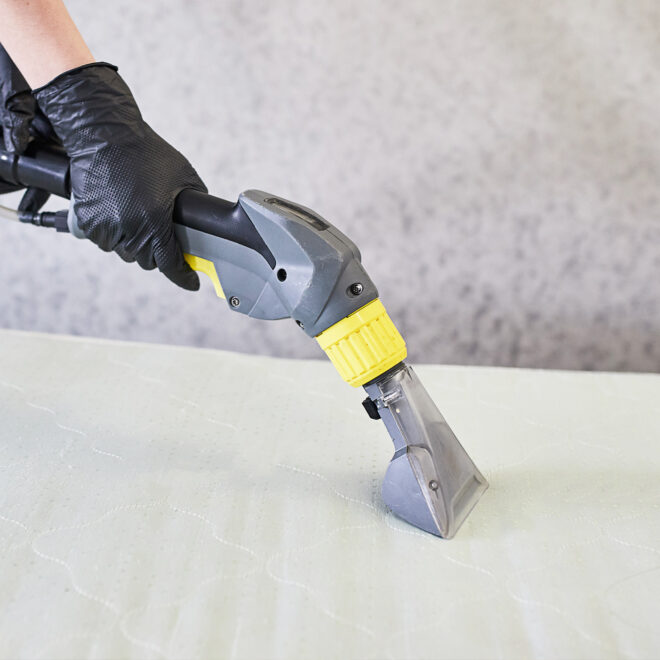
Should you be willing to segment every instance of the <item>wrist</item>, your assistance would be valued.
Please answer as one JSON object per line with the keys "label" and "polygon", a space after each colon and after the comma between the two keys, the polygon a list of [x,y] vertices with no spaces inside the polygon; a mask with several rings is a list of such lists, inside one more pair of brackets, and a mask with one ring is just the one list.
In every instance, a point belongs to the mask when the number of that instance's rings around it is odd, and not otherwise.
{"label": "wrist", "polygon": [[59,86],[66,85],[67,81],[74,82],[76,77],[84,71],[91,68],[106,68],[118,73],[118,67],[109,63],[92,61],[81,64],[61,72],[45,83],[38,87],[33,88],[32,92],[35,96],[44,92],[46,96],[49,88],[54,89]]}

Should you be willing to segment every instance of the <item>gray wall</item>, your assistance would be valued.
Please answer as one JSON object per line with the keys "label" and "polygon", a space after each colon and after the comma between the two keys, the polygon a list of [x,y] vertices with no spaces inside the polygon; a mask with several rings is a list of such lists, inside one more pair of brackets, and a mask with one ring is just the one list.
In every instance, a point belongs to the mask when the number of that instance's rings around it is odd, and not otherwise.
{"label": "gray wall", "polygon": [[[190,158],[213,193],[233,200],[243,188],[259,187],[311,206],[354,238],[391,314],[406,337],[412,358],[416,361],[605,369],[660,370],[660,40],[660,5],[654,1],[559,2],[555,0],[356,2],[163,0],[158,2],[69,0],[68,5],[97,58],[117,63],[151,124]],[[263,323],[232,314],[214,296],[209,282],[198,295],[179,291],[162,278],[71,238],[0,222],[0,326],[171,343],[180,343],[289,356],[319,356],[321,351],[289,322]]]}

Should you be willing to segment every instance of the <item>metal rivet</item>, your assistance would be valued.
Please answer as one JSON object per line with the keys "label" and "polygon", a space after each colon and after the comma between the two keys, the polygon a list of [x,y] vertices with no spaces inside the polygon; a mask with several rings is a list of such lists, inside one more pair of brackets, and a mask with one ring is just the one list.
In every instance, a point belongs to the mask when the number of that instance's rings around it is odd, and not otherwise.
{"label": "metal rivet", "polygon": [[433,480],[429,482],[429,488],[434,491],[438,489],[438,485],[437,481]]}
{"label": "metal rivet", "polygon": [[229,301],[232,307],[237,307],[240,305],[240,301],[238,297],[234,296],[233,296],[231,297],[230,297]]}
{"label": "metal rivet", "polygon": [[301,321],[297,320],[296,321],[296,322],[300,328],[304,330],[304,325]]}

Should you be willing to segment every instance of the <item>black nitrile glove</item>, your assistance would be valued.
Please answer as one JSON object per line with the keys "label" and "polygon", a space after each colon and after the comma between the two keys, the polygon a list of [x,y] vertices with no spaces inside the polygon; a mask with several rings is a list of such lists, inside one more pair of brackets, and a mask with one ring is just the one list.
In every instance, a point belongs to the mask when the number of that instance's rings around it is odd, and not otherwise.
{"label": "black nitrile glove", "polygon": [[199,277],[185,262],[173,228],[173,208],[178,193],[187,187],[205,192],[206,188],[186,158],[154,132],[143,119],[130,91],[114,66],[104,63],[95,63],[75,69],[60,75],[47,85],[33,92],[41,109],[50,121],[70,158],[71,184],[75,210],[79,226],[85,235],[105,251],[116,251],[124,261],[136,261],[143,269],[157,268],[176,284],[191,291],[199,288]]}
{"label": "black nitrile glove", "polygon": [[[43,142],[57,141],[48,122],[39,109],[28,84],[2,46],[0,44],[0,149],[13,153],[23,154],[33,136]],[[48,192],[36,189],[27,189],[19,206],[20,210],[38,211],[48,198]],[[20,190],[21,187],[0,182],[0,194]]]}
{"label": "black nitrile glove", "polygon": [[4,49],[0,45],[0,97],[2,116],[2,136],[5,150],[15,153],[24,153],[30,139],[30,124],[34,118],[37,105],[29,86]]}

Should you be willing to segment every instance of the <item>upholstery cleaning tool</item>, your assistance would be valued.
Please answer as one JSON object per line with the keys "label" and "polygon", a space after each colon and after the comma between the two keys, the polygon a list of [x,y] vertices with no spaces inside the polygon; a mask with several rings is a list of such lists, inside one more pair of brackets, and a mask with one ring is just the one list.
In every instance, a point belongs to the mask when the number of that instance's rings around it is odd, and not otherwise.
{"label": "upholstery cleaning tool", "polygon": [[[359,250],[353,242],[314,211],[271,194],[251,189],[241,194],[235,204],[195,190],[183,190],[177,198],[174,213],[175,231],[190,267],[211,277],[217,296],[225,299],[230,310],[260,319],[294,319],[302,331],[317,340],[344,380],[354,387],[363,386],[368,396],[362,403],[371,418],[382,419],[394,442],[395,452],[387,470],[382,488],[383,501],[394,513],[419,528],[448,539],[454,536],[488,485],[436,407],[412,368],[405,363],[406,346],[378,297],[377,289],[363,268]],[[19,156],[0,151],[0,178],[8,183],[39,188],[69,199],[68,160],[63,152],[33,144],[25,155]],[[75,218],[73,202],[68,211],[31,213],[12,212],[18,221],[49,227],[84,238]]]}

